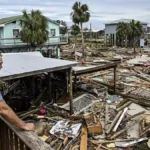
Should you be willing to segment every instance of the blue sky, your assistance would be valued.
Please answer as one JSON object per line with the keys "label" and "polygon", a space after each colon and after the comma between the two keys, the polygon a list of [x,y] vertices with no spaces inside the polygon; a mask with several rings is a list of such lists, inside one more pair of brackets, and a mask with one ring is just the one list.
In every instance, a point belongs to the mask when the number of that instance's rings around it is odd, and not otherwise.
{"label": "blue sky", "polygon": [[[95,29],[103,29],[104,27],[104,23],[106,22],[115,20],[120,19],[134,19],[150,23],[150,0],[80,0],[82,4],[83,3],[89,4],[88,5],[90,10],[91,16],[90,20],[88,23],[84,24],[84,27],[89,27],[91,22],[92,24],[92,28]],[[66,21],[69,26],[72,24],[71,17],[70,19],[70,14],[72,10],[71,8],[74,3],[77,0],[42,0],[44,1],[38,0],[0,0],[0,18],[2,18],[11,16],[20,15],[22,10],[25,9],[30,12],[33,8],[34,10],[38,9],[41,10],[43,14],[44,15],[54,20],[58,20],[57,19]]]}

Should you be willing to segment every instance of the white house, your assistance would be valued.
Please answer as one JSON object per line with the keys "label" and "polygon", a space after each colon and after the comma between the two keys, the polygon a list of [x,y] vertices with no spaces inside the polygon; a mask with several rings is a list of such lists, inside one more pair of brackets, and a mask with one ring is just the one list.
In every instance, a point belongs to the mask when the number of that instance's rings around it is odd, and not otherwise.
{"label": "white house", "polygon": [[[107,41],[109,35],[109,37],[111,46],[116,46],[116,30],[118,23],[122,22],[127,23],[129,23],[133,20],[131,19],[119,19],[121,20],[116,20],[111,22],[105,23],[105,43],[107,46]],[[144,31],[147,31],[147,24],[149,23],[143,22],[140,21],[141,25],[142,24]],[[137,21],[136,19],[135,21]]]}

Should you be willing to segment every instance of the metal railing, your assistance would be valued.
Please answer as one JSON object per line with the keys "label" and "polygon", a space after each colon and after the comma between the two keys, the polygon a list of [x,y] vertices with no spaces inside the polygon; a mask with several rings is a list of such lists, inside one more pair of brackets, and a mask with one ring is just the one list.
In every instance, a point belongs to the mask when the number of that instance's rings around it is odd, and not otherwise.
{"label": "metal railing", "polygon": [[[25,42],[21,41],[21,38],[0,38],[0,46],[5,46],[9,45],[7,46],[11,45],[15,46],[16,45],[29,45],[29,43],[23,43]],[[66,36],[52,36],[54,37],[49,37],[46,43],[44,44],[56,44],[54,43],[59,44],[68,43],[68,37]]]}

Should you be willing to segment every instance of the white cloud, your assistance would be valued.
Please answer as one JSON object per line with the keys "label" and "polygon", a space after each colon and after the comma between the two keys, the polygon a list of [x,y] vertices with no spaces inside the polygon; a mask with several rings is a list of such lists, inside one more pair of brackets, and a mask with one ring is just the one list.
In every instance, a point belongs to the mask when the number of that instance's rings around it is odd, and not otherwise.
{"label": "white cloud", "polygon": [[[86,23],[85,26],[89,26],[90,22],[92,23],[94,28],[101,29],[99,28],[104,28],[104,24],[105,22],[114,20],[119,19],[126,18],[139,20],[147,22],[150,22],[149,16],[150,12],[149,0],[103,0],[105,1],[99,0],[81,0],[82,3],[84,3],[88,4],[90,10],[91,16],[89,23]],[[29,11],[33,9],[40,9],[43,13],[46,16],[52,19],[60,19],[66,21],[70,26],[72,23],[70,17],[71,10],[72,6],[76,0],[64,0],[66,1],[60,0],[54,0],[56,1],[50,0],[43,0],[45,1],[37,0],[36,1],[30,0],[24,0],[26,1],[18,0],[12,0],[14,1],[6,0],[0,0],[0,18],[7,17],[20,14],[23,9],[25,9]]]}

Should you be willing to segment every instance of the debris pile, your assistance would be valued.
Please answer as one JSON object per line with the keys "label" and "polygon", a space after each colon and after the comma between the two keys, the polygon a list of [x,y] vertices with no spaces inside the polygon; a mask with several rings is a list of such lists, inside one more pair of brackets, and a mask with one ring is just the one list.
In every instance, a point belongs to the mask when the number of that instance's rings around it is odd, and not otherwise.
{"label": "debris pile", "polygon": [[[139,146],[144,145],[148,148],[148,141],[150,126],[149,110],[129,100],[116,95],[109,95],[108,91],[103,98],[89,94],[83,94],[73,100],[74,108],[74,114],[70,116],[69,111],[69,103],[59,106],[55,104],[53,106],[48,104],[44,105],[29,113],[25,116],[23,112],[20,116],[22,118],[27,122],[34,122],[36,125],[36,134],[44,141],[50,146],[54,149],[59,150],[70,150],[79,149],[83,150],[88,149],[109,149],[114,148],[117,150],[130,147],[135,149],[135,146]],[[97,89],[96,87],[94,84],[93,88]]]}
{"label": "debris pile", "polygon": [[[112,93],[114,86],[114,75],[112,70],[107,70],[100,72],[77,76],[77,81],[72,83],[74,83],[73,90],[73,114],[70,116],[70,104],[67,96],[63,95],[67,87],[65,79],[65,72],[56,72],[52,74],[52,96],[54,104],[48,104],[47,98],[48,90],[44,88],[47,84],[47,74],[35,78],[35,81],[38,81],[37,87],[35,83],[36,90],[35,95],[31,95],[35,92],[30,93],[33,89],[29,88],[28,84],[31,80],[27,78],[24,80],[16,81],[10,86],[8,91],[4,91],[4,95],[8,95],[10,100],[15,99],[20,99],[19,95],[23,89],[25,91],[22,96],[26,95],[26,101],[33,98],[36,94],[37,98],[32,100],[30,109],[26,112],[21,112],[17,114],[26,122],[33,122],[36,126],[36,134],[51,147],[55,150],[100,150],[98,149],[107,150],[113,149],[114,150],[128,149],[137,150],[146,150],[150,148],[150,99],[150,89],[149,91],[150,83],[150,74],[149,76],[150,68],[150,57],[145,55],[137,57],[133,59],[132,50],[122,49],[114,49],[100,50],[87,48],[86,53],[86,61],[83,67],[90,67],[91,65],[95,66],[98,64],[107,64],[108,62],[117,61],[122,62],[118,66],[117,70],[116,85],[116,93]],[[62,55],[63,59],[67,59],[74,60],[76,56],[79,61],[82,55],[82,49],[76,50],[67,48],[63,50]],[[11,89],[15,89],[13,94],[7,94],[11,93]],[[78,66],[79,70],[80,66]],[[44,98],[44,102],[42,102]]]}

